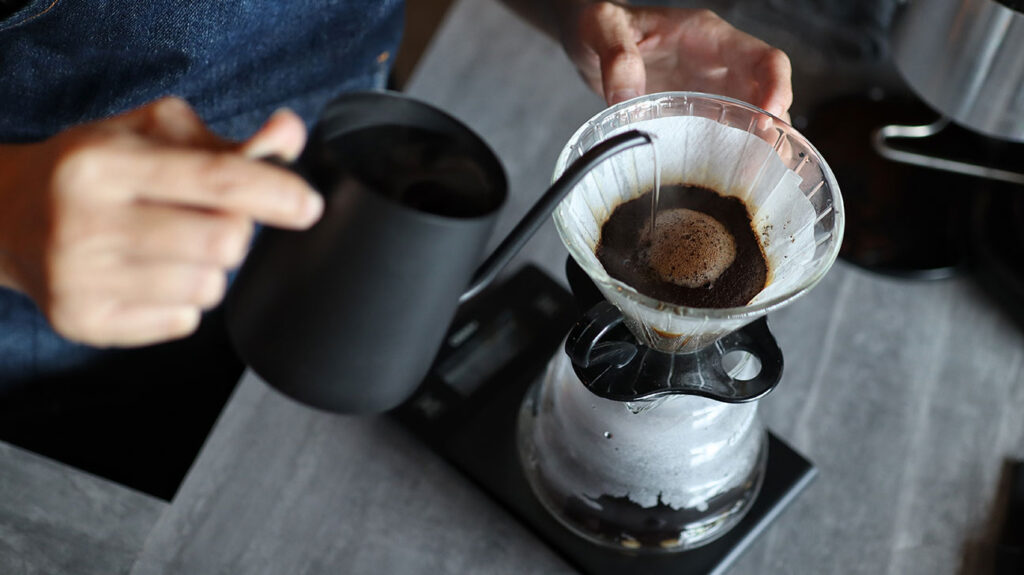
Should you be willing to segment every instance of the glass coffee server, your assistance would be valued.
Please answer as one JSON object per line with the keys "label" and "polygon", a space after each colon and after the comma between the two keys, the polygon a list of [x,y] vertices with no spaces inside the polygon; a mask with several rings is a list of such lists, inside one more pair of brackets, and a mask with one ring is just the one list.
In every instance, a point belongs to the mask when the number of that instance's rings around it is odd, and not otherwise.
{"label": "glass coffee server", "polygon": [[[553,216],[563,244],[607,300],[586,313],[566,340],[566,353],[557,353],[521,404],[517,432],[518,455],[532,490],[545,508],[571,531],[598,544],[632,552],[664,553],[693,549],[717,539],[740,521],[758,495],[768,459],[767,433],[757,414],[757,400],[772,389],[781,375],[782,357],[763,319],[767,313],[793,302],[819,282],[836,259],[843,234],[843,203],[833,174],[817,150],[791,126],[759,109],[735,100],[706,94],[677,92],[645,96],[608,108],[581,127],[564,148],[555,171],[556,179],[573,160],[607,137],[632,128],[653,134],[656,143],[623,152],[595,169],[560,203]],[[659,301],[608,275],[595,256],[601,228],[615,207],[663,184],[686,184],[710,188],[745,202],[770,270],[766,287],[745,306],[718,309],[686,307]]]}

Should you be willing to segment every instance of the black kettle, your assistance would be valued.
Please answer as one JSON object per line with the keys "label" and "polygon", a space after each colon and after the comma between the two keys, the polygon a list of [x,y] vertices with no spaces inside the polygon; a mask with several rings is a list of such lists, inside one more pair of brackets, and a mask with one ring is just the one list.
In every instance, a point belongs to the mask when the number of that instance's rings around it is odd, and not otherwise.
{"label": "black kettle", "polygon": [[323,218],[308,231],[295,231],[267,228],[261,232],[226,298],[228,333],[242,359],[265,381],[290,397],[317,408],[342,413],[376,413],[393,408],[412,395],[428,371],[459,304],[486,287],[549,216],[557,204],[592,167],[620,151],[651,142],[649,135],[633,130],[611,138],[589,151],[556,181],[502,243],[481,265],[483,251],[507,194],[507,181],[498,158],[478,136],[456,119],[431,106],[394,92],[345,94],[328,104],[294,168],[325,197]]}

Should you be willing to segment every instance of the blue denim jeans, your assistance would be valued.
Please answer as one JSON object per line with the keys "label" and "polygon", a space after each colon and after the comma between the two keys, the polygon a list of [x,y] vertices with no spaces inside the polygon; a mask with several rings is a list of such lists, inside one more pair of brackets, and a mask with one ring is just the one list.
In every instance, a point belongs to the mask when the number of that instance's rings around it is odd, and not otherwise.
{"label": "blue denim jeans", "polygon": [[[281,2],[259,2],[252,0],[164,0],[156,3],[121,0],[32,0],[0,22],[0,143],[18,143],[42,140],[72,125],[113,115],[167,95],[178,95],[190,102],[213,130],[233,140],[248,137],[277,107],[290,106],[311,126],[327,101],[339,93],[383,87],[401,35],[403,12],[401,0],[289,0]],[[0,287],[0,398],[30,384],[120,379],[146,385],[202,376],[208,362],[229,351],[219,313],[208,314],[198,335],[176,343],[137,350],[102,350],[72,343],[56,335],[30,299]]]}

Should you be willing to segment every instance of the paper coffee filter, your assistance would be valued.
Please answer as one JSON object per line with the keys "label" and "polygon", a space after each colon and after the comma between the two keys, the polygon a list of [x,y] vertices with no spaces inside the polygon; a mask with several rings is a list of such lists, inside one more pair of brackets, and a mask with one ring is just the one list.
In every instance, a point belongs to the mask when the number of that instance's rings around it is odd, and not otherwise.
{"label": "paper coffee filter", "polygon": [[[824,273],[816,263],[822,256],[821,245],[839,238],[816,234],[815,227],[827,209],[812,200],[823,186],[822,171],[813,169],[804,170],[803,154],[796,156],[796,171],[788,166],[779,155],[791,144],[782,131],[754,130],[736,128],[705,117],[683,115],[635,121],[608,131],[604,138],[633,128],[653,134],[661,173],[661,185],[684,184],[708,187],[724,194],[739,197],[747,205],[769,265],[768,285],[746,306],[729,310],[689,308],[650,299],[607,275],[595,254],[601,227],[617,206],[654,188],[654,150],[644,145],[621,153],[594,169],[566,198],[555,212],[560,235],[574,258],[587,272],[610,301],[621,309],[632,332],[648,345],[669,352],[695,351],[759,317],[783,299],[794,296],[814,280],[809,276]],[[776,141],[766,141],[765,133],[779,136]],[[577,144],[573,151],[581,154],[584,150]]]}

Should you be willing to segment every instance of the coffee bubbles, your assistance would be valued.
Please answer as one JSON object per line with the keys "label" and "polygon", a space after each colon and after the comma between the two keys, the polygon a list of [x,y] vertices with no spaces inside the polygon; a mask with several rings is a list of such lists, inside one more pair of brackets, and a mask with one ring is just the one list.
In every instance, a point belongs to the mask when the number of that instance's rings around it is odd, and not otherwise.
{"label": "coffee bubbles", "polygon": [[736,248],[734,237],[720,222],[707,214],[686,208],[675,208],[657,214],[650,247],[646,254],[649,264],[661,280],[685,287],[694,288],[712,285],[735,260]]}

